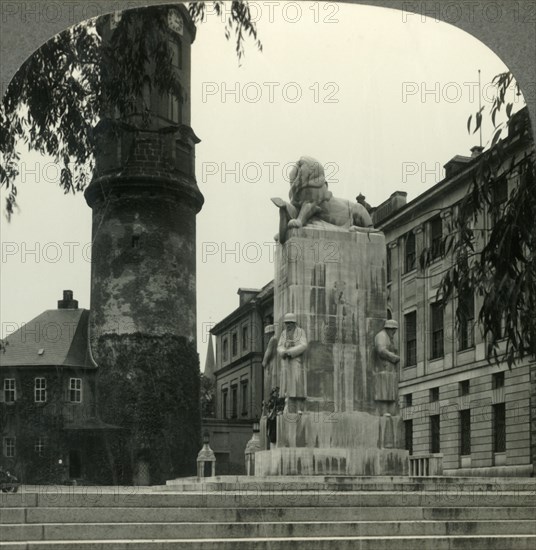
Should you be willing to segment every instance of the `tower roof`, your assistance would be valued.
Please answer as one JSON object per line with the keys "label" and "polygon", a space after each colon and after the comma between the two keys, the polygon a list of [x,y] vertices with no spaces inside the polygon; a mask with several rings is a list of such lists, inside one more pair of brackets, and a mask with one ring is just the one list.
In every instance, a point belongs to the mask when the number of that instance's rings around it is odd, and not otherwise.
{"label": "tower roof", "polygon": [[203,373],[206,378],[212,379],[214,378],[215,364],[215,359],[213,345],[212,336],[213,335],[209,334],[209,339],[204,371]]}

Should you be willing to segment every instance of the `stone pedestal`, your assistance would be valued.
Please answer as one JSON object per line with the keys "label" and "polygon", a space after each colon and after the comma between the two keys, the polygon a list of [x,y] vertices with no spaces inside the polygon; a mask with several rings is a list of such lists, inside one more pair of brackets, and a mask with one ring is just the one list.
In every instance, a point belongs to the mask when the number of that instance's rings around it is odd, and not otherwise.
{"label": "stone pedestal", "polygon": [[256,454],[256,475],[306,474],[381,475],[404,475],[408,472],[407,453],[404,449],[403,424],[398,412],[398,366],[387,364],[377,356],[374,344],[376,334],[381,331],[387,314],[385,237],[381,232],[352,232],[317,221],[303,228],[290,230],[288,241],[277,247],[276,260],[274,318],[280,333],[284,315],[289,312],[296,313],[298,326],[305,330],[309,345],[303,357],[306,376],[306,401],[300,413],[287,406],[283,415],[278,417],[276,449],[261,451]]}

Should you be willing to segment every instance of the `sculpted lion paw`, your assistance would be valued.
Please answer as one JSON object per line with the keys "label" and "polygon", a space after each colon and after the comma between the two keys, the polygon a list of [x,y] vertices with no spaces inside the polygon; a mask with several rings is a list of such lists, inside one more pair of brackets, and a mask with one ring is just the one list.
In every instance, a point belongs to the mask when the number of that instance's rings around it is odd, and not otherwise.
{"label": "sculpted lion paw", "polygon": [[288,228],[301,228],[302,226],[302,222],[297,219],[290,219],[288,223]]}

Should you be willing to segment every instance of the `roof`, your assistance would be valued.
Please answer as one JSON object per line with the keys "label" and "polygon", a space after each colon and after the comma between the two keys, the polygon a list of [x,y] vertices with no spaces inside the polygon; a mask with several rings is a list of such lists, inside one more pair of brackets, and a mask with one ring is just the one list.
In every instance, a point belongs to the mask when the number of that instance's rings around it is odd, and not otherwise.
{"label": "roof", "polygon": [[[232,324],[243,315],[247,314],[251,309],[255,309],[261,301],[264,301],[267,297],[270,298],[273,294],[273,279],[261,289],[247,289],[248,291],[257,292],[257,295],[247,302],[241,305],[217,323],[211,328],[210,333],[217,336],[222,331]],[[240,288],[239,290],[245,290],[244,288]]]}
{"label": "roof", "polygon": [[0,367],[37,366],[59,366],[81,368],[93,368],[97,366],[91,356],[88,345],[88,331],[89,311],[84,309],[57,309],[46,311],[22,326],[15,332],[3,340],[6,344],[4,353],[0,353]]}

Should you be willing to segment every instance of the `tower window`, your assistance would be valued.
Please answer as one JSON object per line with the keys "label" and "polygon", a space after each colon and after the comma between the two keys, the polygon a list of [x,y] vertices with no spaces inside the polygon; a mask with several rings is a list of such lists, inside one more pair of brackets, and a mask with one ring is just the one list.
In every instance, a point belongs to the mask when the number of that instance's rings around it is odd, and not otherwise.
{"label": "tower window", "polygon": [[168,41],[171,54],[171,60],[172,66],[178,69],[182,69],[182,49],[180,41],[176,39],[171,41],[171,39]]}

